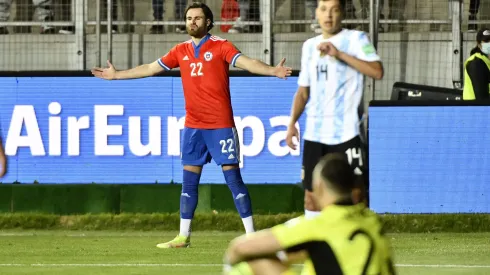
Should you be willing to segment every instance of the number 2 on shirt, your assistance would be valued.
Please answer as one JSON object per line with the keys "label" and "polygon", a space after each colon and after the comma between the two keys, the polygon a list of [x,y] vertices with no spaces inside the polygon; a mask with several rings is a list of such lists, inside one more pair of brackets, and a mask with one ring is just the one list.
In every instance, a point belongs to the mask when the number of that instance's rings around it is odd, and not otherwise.
{"label": "number 2 on shirt", "polygon": [[191,71],[191,77],[202,76],[203,76],[202,69],[202,62],[197,62],[199,63],[190,63]]}
{"label": "number 2 on shirt", "polygon": [[[352,241],[357,237],[355,236],[364,236],[369,242],[369,250],[365,264],[362,271],[361,275],[365,275],[369,274],[367,272],[371,262],[375,248],[375,244],[374,240],[367,232],[362,229],[358,229],[351,234],[349,240]],[[387,266],[388,271],[390,275],[394,275],[396,274],[392,260],[389,256],[386,260],[385,258],[385,263]],[[380,236],[384,236],[383,228],[381,228],[379,234]]]}

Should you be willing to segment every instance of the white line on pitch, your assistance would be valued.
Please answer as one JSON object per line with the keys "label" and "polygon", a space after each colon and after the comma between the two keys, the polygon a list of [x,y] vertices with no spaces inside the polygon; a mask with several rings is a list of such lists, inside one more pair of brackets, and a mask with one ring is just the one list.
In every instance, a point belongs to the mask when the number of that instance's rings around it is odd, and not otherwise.
{"label": "white line on pitch", "polygon": [[[0,265],[0,267],[215,267],[222,266],[222,264],[168,264],[160,263],[162,264],[154,263],[130,263],[126,264],[122,263],[107,264],[99,263],[61,264],[38,263],[36,264],[13,264],[5,263]],[[397,267],[416,267],[439,268],[490,268],[490,265],[462,265],[438,264],[440,265],[432,264],[396,264]]]}
{"label": "white line on pitch", "polygon": [[35,264],[0,264],[0,267],[4,266],[5,267],[28,267],[26,266],[35,267],[170,267],[174,266],[191,267],[205,267],[224,266],[221,264],[157,264],[147,263],[149,264],[141,263],[136,263],[126,264],[122,263],[118,264],[117,263],[113,264],[102,264],[104,263],[99,264],[95,263],[65,264],[58,264],[40,263]]}
{"label": "white line on pitch", "polygon": [[490,268],[490,265],[462,265],[446,264],[442,265],[428,264],[396,264],[397,267],[421,267],[440,268]]}

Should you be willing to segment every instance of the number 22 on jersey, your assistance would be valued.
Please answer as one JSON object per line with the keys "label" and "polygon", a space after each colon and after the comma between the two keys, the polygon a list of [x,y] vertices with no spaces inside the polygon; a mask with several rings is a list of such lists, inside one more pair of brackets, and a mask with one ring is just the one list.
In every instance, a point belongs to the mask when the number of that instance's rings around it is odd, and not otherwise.
{"label": "number 22 on jersey", "polygon": [[203,76],[202,70],[203,66],[202,62],[199,62],[195,63],[190,63],[191,71],[191,77]]}

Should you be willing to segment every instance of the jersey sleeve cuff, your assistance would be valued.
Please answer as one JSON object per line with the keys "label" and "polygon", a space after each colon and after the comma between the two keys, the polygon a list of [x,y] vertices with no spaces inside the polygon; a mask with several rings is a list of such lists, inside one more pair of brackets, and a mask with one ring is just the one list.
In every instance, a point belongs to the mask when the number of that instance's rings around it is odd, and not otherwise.
{"label": "jersey sleeve cuff", "polygon": [[236,63],[236,62],[238,58],[238,57],[242,55],[242,53],[238,53],[232,58],[231,63],[234,68]]}
{"label": "jersey sleeve cuff", "polygon": [[305,87],[309,87],[310,85],[310,83],[308,82],[302,81],[300,80],[297,82],[298,86]]}
{"label": "jersey sleeve cuff", "polygon": [[170,70],[170,68],[164,64],[161,60],[162,59],[158,59],[158,64],[163,68],[168,71]]}
{"label": "jersey sleeve cuff", "polygon": [[358,59],[359,59],[366,62],[374,62],[381,61],[381,58],[380,57],[376,55],[377,56],[363,57],[358,57]]}
{"label": "jersey sleeve cuff", "polygon": [[285,226],[281,224],[271,228],[271,232],[273,236],[274,236],[281,246],[286,247],[287,247],[287,242],[286,240],[288,239],[285,232],[286,228]]}

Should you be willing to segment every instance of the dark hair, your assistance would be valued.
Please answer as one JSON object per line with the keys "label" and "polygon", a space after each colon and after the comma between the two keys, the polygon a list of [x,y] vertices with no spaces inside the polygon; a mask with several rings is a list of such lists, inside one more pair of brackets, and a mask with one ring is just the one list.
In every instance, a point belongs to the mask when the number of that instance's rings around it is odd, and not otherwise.
{"label": "dark hair", "polygon": [[[339,3],[341,7],[342,12],[345,12],[346,8],[346,0],[337,0]],[[322,2],[333,1],[335,0],[318,0],[318,2]]]}
{"label": "dark hair", "polygon": [[188,6],[185,11],[184,17],[184,21],[186,21],[187,17],[187,12],[191,9],[198,9],[198,8],[202,9],[205,16],[206,21],[207,20],[209,19],[211,23],[210,24],[207,29],[209,32],[214,26],[214,18],[213,14],[211,10],[206,4],[199,2],[193,2],[192,4],[188,5]]}
{"label": "dark hair", "polygon": [[331,153],[326,155],[319,161],[318,165],[320,165],[320,174],[322,178],[328,186],[328,187],[341,196],[350,196],[352,192],[358,185],[357,178],[350,164],[349,163],[345,154],[337,153]]}

